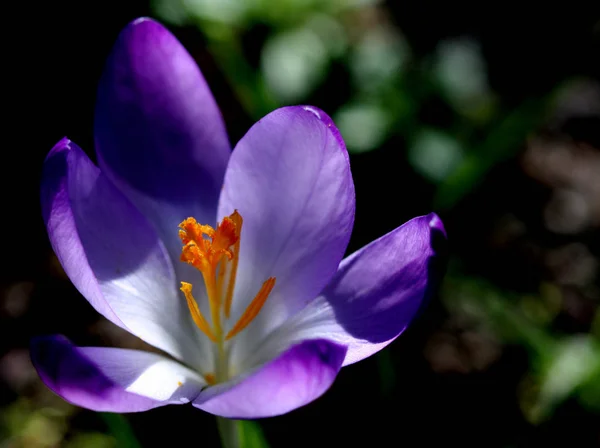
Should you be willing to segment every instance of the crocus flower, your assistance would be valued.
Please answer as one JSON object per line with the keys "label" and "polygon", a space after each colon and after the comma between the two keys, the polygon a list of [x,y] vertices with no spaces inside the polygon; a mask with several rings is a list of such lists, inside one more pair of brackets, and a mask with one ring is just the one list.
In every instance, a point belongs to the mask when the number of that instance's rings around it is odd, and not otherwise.
{"label": "crocus flower", "polygon": [[[120,34],[100,82],[95,119],[95,140],[98,168],[72,141],[63,138],[50,152],[45,162],[42,186],[42,208],[51,244],[68,277],[92,306],[106,318],[159,350],[151,352],[120,348],[78,347],[62,336],[41,336],[32,341],[31,356],[39,375],[49,388],[71,403],[96,411],[135,412],[170,404],[188,403],[216,415],[232,418],[255,418],[280,415],[313,401],[330,387],[340,368],[366,358],[389,344],[408,326],[439,277],[439,241],[446,239],[442,223],[435,214],[415,218],[344,259],[355,213],[355,192],[344,141],[332,121],[323,111],[310,106],[285,107],[268,114],[249,130],[232,152],[219,110],[194,60],[166,29],[151,19],[137,19]],[[372,219],[385,219],[385,208]],[[372,199],[386,203],[390,199],[382,192],[383,198]],[[389,201],[387,207],[401,206]]]}

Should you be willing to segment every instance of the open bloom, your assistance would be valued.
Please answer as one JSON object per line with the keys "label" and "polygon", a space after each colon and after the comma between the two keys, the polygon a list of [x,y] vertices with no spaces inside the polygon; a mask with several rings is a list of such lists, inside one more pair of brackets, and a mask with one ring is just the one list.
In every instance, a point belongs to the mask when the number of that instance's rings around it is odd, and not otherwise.
{"label": "open bloom", "polygon": [[51,244],[66,273],[83,296],[101,315],[160,350],[161,354],[121,348],[77,347],[61,336],[43,336],[32,341],[31,357],[43,381],[56,393],[76,405],[99,411],[127,412],[142,411],[168,404],[188,403],[217,415],[233,418],[256,418],[282,414],[314,400],[330,387],[341,367],[368,357],[390,343],[407,327],[439,277],[439,245],[446,240],[442,223],[436,214],[415,218],[343,260],[353,224],[355,205],[354,188],[344,142],[329,116],[314,107],[286,107],[274,111],[254,125],[231,152],[221,115],[197,65],[173,35],[153,20],[138,19],[121,32],[100,82],[95,121],[97,168],[74,143],[64,138],[51,150],[45,162],[42,187],[42,208]]}

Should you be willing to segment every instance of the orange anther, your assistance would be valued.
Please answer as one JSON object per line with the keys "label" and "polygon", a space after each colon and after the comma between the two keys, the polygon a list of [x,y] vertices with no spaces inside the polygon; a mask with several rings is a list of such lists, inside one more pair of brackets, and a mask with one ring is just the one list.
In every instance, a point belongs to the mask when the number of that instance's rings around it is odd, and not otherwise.
{"label": "orange anther", "polygon": [[[199,224],[194,218],[187,218],[179,226],[179,235],[183,244],[181,260],[190,264],[202,273],[206,289],[210,310],[211,324],[204,318],[196,301],[192,295],[192,284],[182,282],[181,289],[185,296],[193,319],[199,329],[212,341],[218,345],[219,353],[223,353],[223,343],[245,329],[259,313],[275,285],[275,278],[272,277],[265,281],[255,297],[228,334],[224,338],[222,319],[230,317],[232,302],[235,288],[240,248],[240,243],[243,220],[241,215],[236,210],[229,216],[224,218],[216,228],[206,225]],[[217,380],[213,374],[208,374],[204,377],[209,384],[213,384]]]}
{"label": "orange anther", "polygon": [[194,321],[198,328],[210,339],[214,342],[217,342],[217,339],[213,333],[208,323],[202,314],[192,294],[192,286],[190,283],[182,282],[181,285],[181,290],[184,294],[191,314]]}
{"label": "orange anther", "polygon": [[226,336],[226,340],[228,340],[246,328],[259,313],[272,290],[275,284],[276,280],[273,276],[264,282],[261,288],[253,300],[248,306],[238,321]]}

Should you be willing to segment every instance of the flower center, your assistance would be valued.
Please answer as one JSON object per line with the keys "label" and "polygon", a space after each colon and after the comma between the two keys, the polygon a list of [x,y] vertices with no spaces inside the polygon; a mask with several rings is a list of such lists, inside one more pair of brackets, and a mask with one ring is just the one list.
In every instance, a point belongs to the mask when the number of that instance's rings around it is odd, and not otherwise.
{"label": "flower center", "polygon": [[216,229],[208,225],[199,224],[194,218],[188,218],[180,224],[179,236],[183,244],[181,260],[193,266],[201,272],[205,284],[210,312],[210,323],[205,318],[192,294],[192,284],[181,281],[181,290],[184,294],[192,317],[198,328],[213,342],[217,345],[216,374],[206,374],[205,378],[209,384],[227,380],[228,376],[227,362],[224,343],[243,331],[260,312],[275,284],[274,276],[267,279],[235,325],[225,334],[223,328],[224,320],[229,320],[235,285],[239,257],[240,241],[243,219],[237,211],[223,219]]}

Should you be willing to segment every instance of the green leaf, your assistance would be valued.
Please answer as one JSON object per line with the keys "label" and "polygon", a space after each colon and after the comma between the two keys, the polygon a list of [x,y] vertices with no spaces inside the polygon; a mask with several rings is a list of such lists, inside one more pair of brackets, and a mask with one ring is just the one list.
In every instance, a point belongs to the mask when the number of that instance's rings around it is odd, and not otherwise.
{"label": "green leaf", "polygon": [[379,374],[380,389],[382,397],[386,398],[389,397],[395,386],[396,376],[395,370],[390,350],[383,350],[376,355]]}
{"label": "green leaf", "polygon": [[408,159],[413,168],[425,177],[433,182],[442,182],[446,177],[462,160],[464,151],[460,143],[450,135],[439,129],[431,128],[423,128],[415,134],[409,147],[408,152]]}
{"label": "green leaf", "polygon": [[131,448],[141,448],[141,447],[127,419],[122,414],[108,413],[100,413],[101,418],[103,419],[109,430],[110,435],[112,435],[116,441],[116,446]]}
{"label": "green leaf", "polygon": [[[540,373],[539,393],[535,405],[528,410],[529,418],[536,423],[549,417],[554,409],[568,398],[581,392],[593,387],[600,372],[600,348],[595,340],[589,335],[578,335],[563,338],[557,343],[554,357],[550,362],[546,362]],[[587,403],[598,405],[592,401]]]}
{"label": "green leaf", "polygon": [[269,446],[264,435],[259,423],[252,421],[237,421],[238,429],[240,436],[240,448],[268,448]]}
{"label": "green leaf", "polygon": [[65,448],[114,448],[118,446],[126,446],[117,444],[113,437],[105,434],[93,432],[94,433],[79,433],[74,435],[69,441],[65,443]]}
{"label": "green leaf", "polygon": [[217,424],[223,448],[268,448],[269,446],[258,423],[254,421],[240,420],[235,420],[217,417]]}
{"label": "green leaf", "polygon": [[390,125],[392,120],[388,112],[378,105],[374,104],[362,103],[354,102],[356,103],[347,103],[338,110],[334,115],[334,120],[344,138],[349,151],[355,153],[362,153],[375,149],[380,146],[388,135],[390,129]]}
{"label": "green leaf", "polygon": [[217,63],[223,72],[229,84],[234,91],[238,100],[248,114],[256,120],[261,118],[273,110],[281,106],[279,102],[275,100],[269,91],[262,76],[252,68],[243,55],[241,44],[236,35],[222,36],[221,40],[211,40],[207,45],[209,51],[214,56]]}
{"label": "green leaf", "polygon": [[264,79],[269,88],[279,100],[285,103],[292,103],[300,101],[310,94],[325,78],[330,56],[325,43],[317,33],[308,28],[300,28],[273,34],[267,40],[262,50],[261,61],[261,68]]}
{"label": "green leaf", "polygon": [[490,130],[486,139],[479,145],[475,147],[439,186],[435,200],[435,208],[442,209],[448,209],[452,207],[464,196],[483,180],[486,174],[494,165],[515,155],[521,148],[529,134],[539,126],[543,118],[543,113],[546,107],[546,100],[532,99],[523,103],[507,115],[496,126]]}

